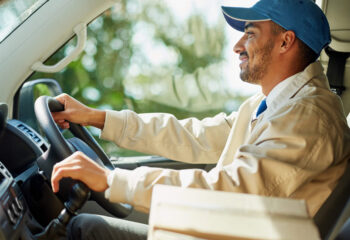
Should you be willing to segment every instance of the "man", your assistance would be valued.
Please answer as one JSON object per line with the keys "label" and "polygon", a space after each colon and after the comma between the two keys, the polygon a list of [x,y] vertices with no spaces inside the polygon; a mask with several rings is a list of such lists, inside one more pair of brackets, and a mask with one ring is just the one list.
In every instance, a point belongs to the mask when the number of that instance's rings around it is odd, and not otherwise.
{"label": "man", "polygon": [[[193,163],[217,163],[216,167],[208,172],[196,169],[179,171],[164,169],[141,167],[132,171],[119,169],[112,171],[101,168],[81,153],[77,153],[56,165],[53,171],[52,180],[53,191],[58,191],[58,182],[63,177],[71,177],[82,181],[95,191],[105,191],[110,201],[131,203],[139,210],[149,211],[152,189],[155,184],[164,184],[184,187],[248,193],[271,196],[296,198],[306,200],[309,212],[313,216],[332,191],[343,172],[350,154],[350,134],[339,98],[331,92],[321,65],[316,60],[322,49],[330,43],[329,25],[322,11],[310,0],[262,0],[250,8],[241,8],[223,7],[223,13],[228,23],[234,28],[245,33],[233,49],[239,55],[242,80],[261,86],[262,92],[245,101],[238,111],[228,116],[222,114],[202,120],[192,119],[178,120],[169,114],[139,114],[129,111],[102,111],[88,108],[65,94],[56,98],[65,105],[65,111],[53,114],[55,120],[62,128],[68,128],[68,121],[88,125],[92,125],[102,129],[101,137],[110,140],[123,147],[164,156],[171,159]],[[93,227],[92,221],[83,221],[95,217],[85,216],[72,222],[71,233],[84,236],[84,226]],[[139,239],[130,232],[138,232],[141,240],[145,237],[146,228],[137,226],[137,231],[133,227],[116,230],[129,232],[122,239],[129,234],[130,239]],[[101,220],[100,225],[113,223]]]}

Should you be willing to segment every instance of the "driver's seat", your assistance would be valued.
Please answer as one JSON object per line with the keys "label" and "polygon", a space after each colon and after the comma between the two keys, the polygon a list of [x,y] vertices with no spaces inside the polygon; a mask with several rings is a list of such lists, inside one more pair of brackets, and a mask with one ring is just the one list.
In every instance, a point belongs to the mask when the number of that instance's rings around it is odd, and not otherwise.
{"label": "driver's seat", "polygon": [[322,239],[334,239],[341,228],[344,224],[350,217],[350,166],[349,162],[348,162],[344,175],[340,178],[339,182],[333,192],[319,210],[314,217],[314,221],[318,228]]}

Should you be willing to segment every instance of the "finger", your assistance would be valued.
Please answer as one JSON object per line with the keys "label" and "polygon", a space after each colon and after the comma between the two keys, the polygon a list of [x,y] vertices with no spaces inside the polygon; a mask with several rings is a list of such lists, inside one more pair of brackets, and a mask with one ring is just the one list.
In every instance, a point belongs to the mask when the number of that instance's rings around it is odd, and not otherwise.
{"label": "finger", "polygon": [[[76,151],[68,157],[59,162],[55,164],[53,168],[53,172],[58,170],[61,167],[69,166],[73,166],[84,165],[84,162],[89,162],[89,158],[83,153],[79,151]],[[90,161],[93,163],[94,163],[91,159]]]}
{"label": "finger", "polygon": [[69,157],[65,159],[60,162],[56,163],[53,167],[52,174],[50,175],[54,176],[55,175],[57,171],[59,171],[60,168],[76,166],[79,165],[79,160],[74,158],[71,157],[73,156],[69,156]]}
{"label": "finger", "polygon": [[58,125],[63,124],[66,122],[67,122],[67,114],[61,114],[64,112],[51,112],[52,117],[53,119]]}
{"label": "finger", "polygon": [[84,174],[81,173],[81,168],[78,166],[71,166],[69,167],[62,167],[57,170],[52,176],[51,181],[52,188],[55,193],[59,191],[59,183],[62,178],[70,177],[71,178],[76,180],[80,180],[84,183],[83,178]]}
{"label": "finger", "polygon": [[70,126],[71,125],[67,122],[63,122],[65,123],[57,123],[58,126],[62,129],[68,129]]}
{"label": "finger", "polygon": [[55,121],[56,122],[60,120],[67,120],[67,118],[69,115],[69,114],[65,109],[64,111],[58,112],[51,112],[51,114],[53,118]]}
{"label": "finger", "polygon": [[70,128],[70,126],[69,122],[65,122],[60,125],[60,126],[62,129],[66,129]]}
{"label": "finger", "polygon": [[67,167],[76,166],[81,164],[81,161],[78,159],[70,157],[67,158],[63,160],[64,161],[59,162],[54,165],[53,171],[57,171],[59,168],[63,167]]}

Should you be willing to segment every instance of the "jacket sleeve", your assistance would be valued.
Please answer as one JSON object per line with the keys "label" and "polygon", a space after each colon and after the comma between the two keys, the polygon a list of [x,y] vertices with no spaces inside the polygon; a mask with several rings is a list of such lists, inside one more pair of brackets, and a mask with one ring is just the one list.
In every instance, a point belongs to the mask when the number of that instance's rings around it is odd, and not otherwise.
{"label": "jacket sleeve", "polygon": [[178,120],[172,114],[158,113],[137,114],[128,110],[122,111],[107,111],[104,128],[101,134],[101,138],[115,142],[118,146],[129,149],[150,154],[159,155],[174,160],[192,163],[216,163],[224,147],[236,114],[237,113],[233,113],[229,116],[223,113],[217,115],[211,118],[207,118],[200,120],[193,118]]}
{"label": "jacket sleeve", "polygon": [[323,121],[323,117],[307,107],[290,107],[277,114],[269,120],[254,129],[251,137],[247,143],[241,146],[232,159],[232,163],[222,166],[218,166],[208,172],[199,169],[177,170],[143,167],[132,170],[115,169],[111,178],[110,187],[106,195],[112,201],[130,203],[140,210],[147,211],[149,210],[153,185],[158,184],[172,185],[187,188],[199,188],[234,192],[249,193],[270,196],[289,197],[299,188],[307,183],[335,163],[335,159],[344,159],[344,152],[335,146],[346,146],[345,142],[349,140],[349,128],[346,129],[347,138],[346,140],[343,133],[334,127],[332,123]]}

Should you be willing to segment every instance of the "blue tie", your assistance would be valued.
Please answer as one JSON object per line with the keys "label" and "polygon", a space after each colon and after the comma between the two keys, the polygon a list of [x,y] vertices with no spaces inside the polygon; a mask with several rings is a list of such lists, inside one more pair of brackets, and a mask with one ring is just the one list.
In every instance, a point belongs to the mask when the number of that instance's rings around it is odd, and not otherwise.
{"label": "blue tie", "polygon": [[267,109],[266,100],[266,98],[262,100],[259,106],[257,111],[256,116],[257,117]]}

